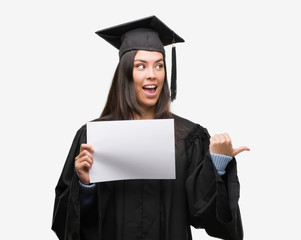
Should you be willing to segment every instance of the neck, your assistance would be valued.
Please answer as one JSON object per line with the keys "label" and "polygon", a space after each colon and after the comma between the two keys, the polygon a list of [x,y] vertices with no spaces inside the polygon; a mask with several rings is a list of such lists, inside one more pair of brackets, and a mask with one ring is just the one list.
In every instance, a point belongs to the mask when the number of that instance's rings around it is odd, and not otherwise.
{"label": "neck", "polygon": [[140,116],[136,114],[134,114],[134,119],[137,120],[150,119],[154,119],[154,112],[152,111],[148,111],[146,112],[142,112],[141,115],[142,116]]}

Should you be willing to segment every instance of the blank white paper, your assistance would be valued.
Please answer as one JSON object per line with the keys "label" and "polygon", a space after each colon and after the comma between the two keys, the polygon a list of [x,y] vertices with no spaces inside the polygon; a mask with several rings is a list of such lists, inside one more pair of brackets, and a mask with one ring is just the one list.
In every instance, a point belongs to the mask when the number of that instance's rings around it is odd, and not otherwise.
{"label": "blank white paper", "polygon": [[155,120],[135,120],[107,121],[91,122],[87,123],[87,143],[92,145],[94,149],[93,158],[94,162],[90,171],[90,183],[119,180],[134,179],[175,179],[175,151],[174,128],[174,119],[157,119]]}

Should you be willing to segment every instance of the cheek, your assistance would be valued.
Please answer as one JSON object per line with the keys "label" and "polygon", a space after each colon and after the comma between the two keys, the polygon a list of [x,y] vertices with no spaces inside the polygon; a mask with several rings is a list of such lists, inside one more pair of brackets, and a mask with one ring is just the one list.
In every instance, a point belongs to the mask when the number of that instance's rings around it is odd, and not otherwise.
{"label": "cheek", "polygon": [[165,74],[162,74],[160,77],[160,82],[159,80],[160,87],[162,90],[164,83]]}
{"label": "cheek", "polygon": [[137,94],[137,90],[139,89],[139,85],[137,81],[134,80],[133,83],[136,94]]}
{"label": "cheek", "polygon": [[141,87],[143,82],[143,75],[141,73],[134,71],[133,74],[133,81],[135,88]]}

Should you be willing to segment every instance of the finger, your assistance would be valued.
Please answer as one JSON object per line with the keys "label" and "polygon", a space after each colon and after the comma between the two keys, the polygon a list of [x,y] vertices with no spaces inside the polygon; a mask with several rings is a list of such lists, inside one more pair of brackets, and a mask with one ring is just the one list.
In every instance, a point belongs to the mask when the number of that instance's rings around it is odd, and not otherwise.
{"label": "finger", "polygon": [[211,149],[215,146],[216,142],[215,138],[213,137],[211,137],[210,140],[209,148],[211,152],[213,150]]}
{"label": "finger", "polygon": [[227,143],[231,143],[231,139],[228,133],[224,133],[224,136]]}
{"label": "finger", "polygon": [[89,152],[94,152],[94,150],[92,146],[93,145],[87,144],[83,144],[85,143],[81,144],[80,151],[81,152],[84,150],[91,151]]}
{"label": "finger", "polygon": [[76,159],[79,158],[77,159],[84,157],[84,156],[88,156],[89,158],[93,159],[93,155],[87,150],[84,150],[81,152],[80,153],[76,158]]}
{"label": "finger", "polygon": [[233,156],[235,156],[244,151],[250,151],[250,149],[248,147],[244,146],[234,149],[233,150]]}
{"label": "finger", "polygon": [[221,134],[219,135],[222,143],[225,143],[226,142],[226,138],[224,134]]}
{"label": "finger", "polygon": [[92,159],[94,158],[90,155],[92,154],[87,154],[87,152],[83,152],[87,150],[85,150],[79,154],[75,159],[75,162],[81,161],[80,162],[84,159],[83,158],[87,156],[88,158]]}
{"label": "finger", "polygon": [[219,143],[224,143],[225,141],[225,136],[224,138],[223,134],[216,134],[215,137]]}
{"label": "finger", "polygon": [[87,156],[84,156],[80,158],[76,161],[79,163],[87,161],[88,162],[91,164],[93,164],[93,159]]}
{"label": "finger", "polygon": [[75,167],[77,171],[77,172],[81,171],[85,169],[90,169],[92,166],[92,164],[91,164],[86,161],[85,162],[77,163],[76,162]]}
{"label": "finger", "polygon": [[219,135],[217,134],[215,134],[213,138],[214,138],[215,142],[219,142]]}

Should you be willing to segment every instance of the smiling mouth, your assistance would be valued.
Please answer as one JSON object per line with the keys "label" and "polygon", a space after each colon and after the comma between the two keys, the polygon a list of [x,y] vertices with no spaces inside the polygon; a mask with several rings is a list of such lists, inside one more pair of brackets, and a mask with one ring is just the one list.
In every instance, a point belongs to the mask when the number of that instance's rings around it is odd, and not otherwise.
{"label": "smiling mouth", "polygon": [[155,94],[157,89],[157,86],[155,85],[146,85],[142,87],[143,90],[146,94],[151,95]]}

